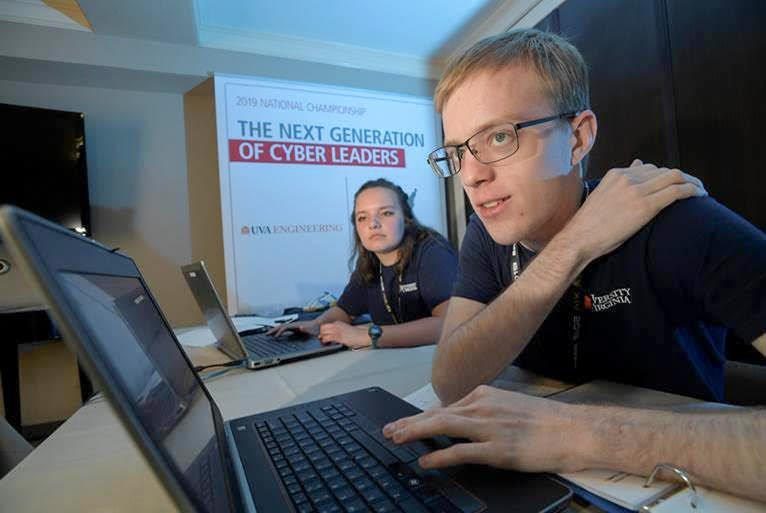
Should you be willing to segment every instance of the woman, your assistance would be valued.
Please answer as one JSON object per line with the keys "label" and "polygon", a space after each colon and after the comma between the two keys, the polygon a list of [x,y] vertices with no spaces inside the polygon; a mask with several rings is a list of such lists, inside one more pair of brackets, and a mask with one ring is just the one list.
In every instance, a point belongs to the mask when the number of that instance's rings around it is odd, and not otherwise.
{"label": "woman", "polygon": [[[354,271],[338,302],[316,319],[285,324],[272,332],[277,335],[286,329],[298,330],[314,334],[324,343],[337,342],[352,348],[371,346],[377,348],[413,346],[434,343],[438,340],[457,268],[456,253],[445,239],[435,231],[419,224],[414,215],[406,194],[400,187],[384,178],[365,182],[355,194],[352,222],[354,228],[355,244],[351,259],[356,258]],[[352,318],[368,313],[373,321],[371,325],[351,325]]]}

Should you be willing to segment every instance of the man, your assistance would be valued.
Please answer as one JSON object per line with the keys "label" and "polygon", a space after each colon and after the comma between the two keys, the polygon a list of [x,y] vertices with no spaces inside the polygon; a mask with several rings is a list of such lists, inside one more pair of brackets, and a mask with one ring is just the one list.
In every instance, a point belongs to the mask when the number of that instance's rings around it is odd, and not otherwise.
{"label": "man", "polygon": [[766,415],[759,410],[706,416],[565,404],[485,387],[512,362],[542,374],[574,381],[604,378],[712,400],[723,399],[724,338],[728,327],[765,354],[766,236],[710,198],[695,179],[676,170],[659,169],[636,160],[630,168],[610,170],[599,184],[582,182],[581,167],[596,138],[597,120],[589,105],[586,65],[577,49],[557,36],[527,29],[483,40],[452,62],[436,89],[435,104],[442,115],[446,146],[429,154],[430,165],[442,176],[458,175],[475,211],[461,248],[460,269],[434,362],[433,387],[446,407],[392,423],[383,432],[398,443],[442,433],[471,440],[420,458],[424,468],[473,462],[532,471],[564,471],[600,467],[647,475],[658,462],[669,462],[684,468],[699,482],[766,501],[766,490],[757,481],[766,463]]}

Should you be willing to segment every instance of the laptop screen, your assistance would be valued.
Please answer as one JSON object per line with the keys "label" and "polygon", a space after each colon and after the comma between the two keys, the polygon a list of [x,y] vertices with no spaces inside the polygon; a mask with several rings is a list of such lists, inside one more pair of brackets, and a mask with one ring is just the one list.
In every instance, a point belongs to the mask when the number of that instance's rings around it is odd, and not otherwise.
{"label": "laptop screen", "polygon": [[183,274],[202,313],[208,326],[213,333],[217,342],[226,353],[233,358],[244,358],[248,355],[238,339],[236,328],[233,325],[221,302],[205,268],[200,264],[192,264],[183,268]]}
{"label": "laptop screen", "polygon": [[223,459],[216,434],[211,405],[171,335],[158,310],[139,279],[132,277],[66,272],[59,272],[59,281],[91,336],[100,360],[108,366],[110,374],[121,387],[136,416],[179,475],[198,508],[211,512],[232,510],[224,476]]}

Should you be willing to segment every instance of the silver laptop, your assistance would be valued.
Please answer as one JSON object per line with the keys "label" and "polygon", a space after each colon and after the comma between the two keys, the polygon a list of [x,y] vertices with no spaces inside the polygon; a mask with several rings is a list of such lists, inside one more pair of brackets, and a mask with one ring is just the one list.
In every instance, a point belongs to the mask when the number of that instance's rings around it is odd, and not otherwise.
{"label": "silver laptop", "polygon": [[46,308],[44,300],[40,296],[35,287],[30,284],[12,260],[1,238],[0,239],[0,314],[9,313],[27,310],[38,310]]}
{"label": "silver laptop", "polygon": [[14,257],[35,286],[40,289],[66,344],[75,351],[92,379],[100,386],[118,417],[181,512],[209,513],[230,512],[286,513],[305,512],[350,513],[435,513],[552,512],[565,508],[572,491],[551,478],[538,474],[523,474],[477,466],[456,467],[447,472],[420,469],[416,457],[450,442],[446,440],[430,440],[395,446],[381,435],[382,425],[420,410],[377,386],[224,422],[216,403],[190,363],[132,259],[27,212],[0,207],[0,235],[8,238]]}
{"label": "silver laptop", "polygon": [[235,360],[245,359],[249,369],[263,368],[302,359],[333,353],[346,348],[340,344],[322,344],[318,338],[299,332],[288,331],[279,337],[275,337],[265,334],[266,329],[238,331],[224,307],[202,260],[194,263],[182,266],[181,270],[208,326],[215,336],[218,349]]}

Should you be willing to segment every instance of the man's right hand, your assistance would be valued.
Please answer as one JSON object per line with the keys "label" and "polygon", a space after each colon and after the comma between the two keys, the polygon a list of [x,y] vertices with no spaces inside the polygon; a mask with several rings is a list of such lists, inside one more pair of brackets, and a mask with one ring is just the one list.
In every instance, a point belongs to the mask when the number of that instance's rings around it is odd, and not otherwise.
{"label": "man's right hand", "polygon": [[464,464],[482,464],[528,472],[569,472],[585,468],[579,453],[587,451],[589,419],[581,414],[576,406],[481,385],[462,399],[449,406],[431,409],[411,417],[403,418],[386,425],[382,434],[397,444],[443,435],[468,440],[423,456],[419,460],[419,466],[428,469]]}
{"label": "man's right hand", "polygon": [[648,223],[663,209],[676,201],[691,197],[708,195],[700,180],[677,169],[658,168],[651,164],[644,164],[636,158],[629,168],[616,168],[608,172],[567,225],[562,232],[574,243],[579,245],[581,255],[587,263],[614,250]]}
{"label": "man's right hand", "polygon": [[278,338],[284,332],[289,330],[301,332],[316,336],[319,334],[320,324],[314,320],[310,320],[308,321],[299,321],[287,323],[273,328],[267,332],[267,334]]}

